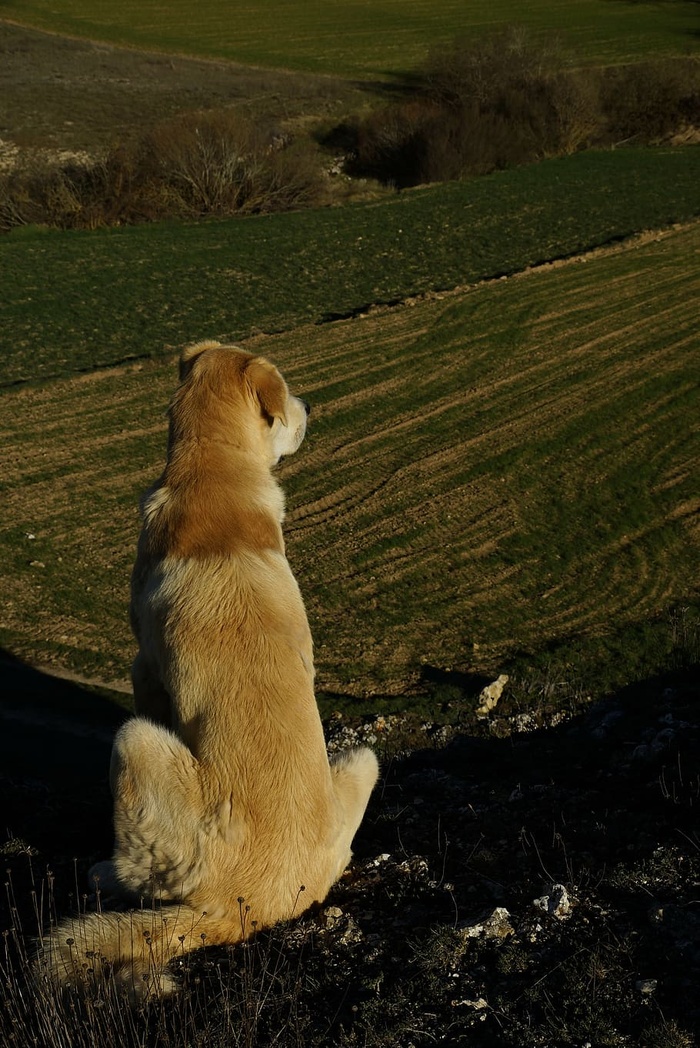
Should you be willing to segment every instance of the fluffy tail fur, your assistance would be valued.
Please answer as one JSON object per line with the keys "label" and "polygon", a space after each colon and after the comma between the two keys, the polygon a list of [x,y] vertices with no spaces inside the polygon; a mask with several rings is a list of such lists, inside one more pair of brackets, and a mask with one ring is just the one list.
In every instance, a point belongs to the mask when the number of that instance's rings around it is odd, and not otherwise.
{"label": "fluffy tail fur", "polygon": [[148,909],[129,911],[86,914],[64,921],[43,940],[41,952],[37,961],[37,974],[41,977],[45,975],[61,987],[83,990],[94,980],[102,981],[106,976],[135,1002],[154,994],[170,994],[176,987],[175,981],[164,969],[176,957],[210,943],[231,942],[244,937],[244,928],[236,935],[229,926],[224,932],[208,921],[206,913],[198,913],[184,905],[169,905],[155,910]]}

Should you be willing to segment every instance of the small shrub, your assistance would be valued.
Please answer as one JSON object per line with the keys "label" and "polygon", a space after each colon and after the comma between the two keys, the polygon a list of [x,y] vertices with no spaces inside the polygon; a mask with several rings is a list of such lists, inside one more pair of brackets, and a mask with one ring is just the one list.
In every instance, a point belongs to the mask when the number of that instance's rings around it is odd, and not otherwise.
{"label": "small shrub", "polygon": [[532,43],[519,30],[509,30],[472,45],[460,40],[450,48],[430,55],[418,81],[420,85],[413,98],[371,115],[358,128],[356,159],[358,170],[401,186],[456,179],[538,159],[572,152],[588,144],[597,125],[597,84],[589,77],[560,70],[562,62],[555,51]]}
{"label": "small shrub", "polygon": [[685,126],[700,126],[700,61],[691,58],[683,59],[677,58],[608,69],[604,73],[601,80],[601,123],[604,137],[610,142],[621,142],[633,139],[638,142],[652,142],[663,138]]}
{"label": "small shrub", "polygon": [[674,1021],[667,1022],[662,1019],[662,1021],[654,1023],[644,1031],[640,1040],[641,1048],[692,1048],[696,1042],[692,1035],[686,1032]]}
{"label": "small shrub", "polygon": [[65,228],[87,228],[179,218],[191,218],[288,210],[325,202],[325,183],[309,142],[293,141],[251,123],[232,109],[189,113],[160,123],[132,146],[115,146],[104,159],[90,163],[54,165],[34,160],[6,174],[0,186],[0,228],[7,230],[19,225],[43,224]]}
{"label": "small shrub", "polygon": [[72,162],[58,166],[41,157],[30,157],[22,163],[3,175],[0,181],[0,229],[7,230],[17,226],[32,225],[48,225],[62,228],[91,227],[104,224],[101,218],[104,174],[100,164],[90,165]]}

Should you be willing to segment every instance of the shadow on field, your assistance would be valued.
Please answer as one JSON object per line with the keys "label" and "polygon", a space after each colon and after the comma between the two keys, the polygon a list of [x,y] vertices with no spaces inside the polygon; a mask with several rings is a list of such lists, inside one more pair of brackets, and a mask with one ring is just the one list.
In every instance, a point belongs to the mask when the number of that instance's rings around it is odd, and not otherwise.
{"label": "shadow on field", "polygon": [[13,852],[8,842],[18,839],[54,861],[81,855],[96,847],[105,853],[111,848],[111,802],[108,775],[112,738],[128,712],[101,692],[31,667],[6,651],[0,651],[0,845],[6,855]]}
{"label": "shadow on field", "polygon": [[452,688],[456,688],[466,696],[476,697],[480,691],[493,681],[493,676],[475,673],[443,669],[428,665],[424,665],[421,672],[421,683],[430,686],[446,686]]}
{"label": "shadow on field", "polygon": [[[653,837],[651,812],[657,808],[663,811],[665,828],[678,825],[676,816],[700,805],[700,779],[698,771],[700,756],[700,666],[695,665],[631,684],[555,727],[543,727],[490,738],[482,722],[481,733],[458,729],[448,746],[414,751],[402,761],[399,776],[403,783],[418,770],[447,774],[474,789],[485,811],[502,803],[507,811],[516,812],[513,830],[525,812],[531,821],[536,810],[545,809],[543,832],[568,810],[586,809],[586,820],[597,807],[601,826],[618,803],[624,846],[641,843],[633,826],[636,820]],[[611,838],[601,833],[600,856],[610,858]],[[475,693],[481,681],[468,680],[470,692]],[[438,675],[434,681],[455,685],[454,679],[442,681]],[[599,850],[591,841],[587,844],[591,851]]]}

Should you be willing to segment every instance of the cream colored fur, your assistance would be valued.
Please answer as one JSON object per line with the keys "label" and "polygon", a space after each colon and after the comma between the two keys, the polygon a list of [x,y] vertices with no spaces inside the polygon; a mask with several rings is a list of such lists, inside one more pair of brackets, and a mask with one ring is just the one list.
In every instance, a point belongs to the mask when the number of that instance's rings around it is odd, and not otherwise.
{"label": "cream colored fur", "polygon": [[132,624],[140,647],[132,670],[136,715],[116,735],[111,766],[116,843],[114,857],[90,871],[102,892],[167,902],[160,909],[81,916],[60,926],[44,945],[49,971],[62,982],[80,982],[86,969],[107,965],[135,998],[149,992],[167,992],[174,986],[164,967],[173,956],[208,943],[236,943],[258,928],[292,917],[323,898],[350,860],[352,842],[378,774],[376,758],[368,748],[352,749],[329,763],[314,695],[312,643],[302,598],[287,561],[282,537],[283,495],[270,470],[281,456],[296,451],[304,437],[307,411],[269,362],[235,348],[207,342],[187,348],[181,356],[181,383],[171,404],[168,456],[164,473],[143,500],[143,525],[132,582]]}

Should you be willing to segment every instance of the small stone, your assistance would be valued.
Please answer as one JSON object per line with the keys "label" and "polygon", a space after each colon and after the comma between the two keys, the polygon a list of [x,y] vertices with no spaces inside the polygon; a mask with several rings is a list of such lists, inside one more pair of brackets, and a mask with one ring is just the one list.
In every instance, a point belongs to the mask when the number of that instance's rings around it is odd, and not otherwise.
{"label": "small stone", "polygon": [[651,924],[658,925],[664,923],[664,908],[660,906],[652,908],[649,912],[649,919]]}
{"label": "small stone", "polygon": [[561,920],[569,916],[571,912],[572,904],[571,900],[565,887],[560,884],[555,884],[551,886],[549,894],[533,900],[533,906],[542,911]]}
{"label": "small stone", "polygon": [[667,728],[659,732],[653,740],[650,748],[654,754],[659,754],[668,749],[669,745],[676,737],[676,731],[671,728]]}
{"label": "small stone", "polygon": [[482,690],[479,696],[479,704],[476,709],[476,715],[479,717],[485,717],[498,703],[509,678],[507,674],[501,674],[497,679]]}
{"label": "small stone", "polygon": [[451,1007],[468,1007],[473,1009],[476,1011],[480,1011],[489,1007],[488,1002],[482,997],[475,999],[467,999],[451,1000]]}
{"label": "small stone", "polygon": [[636,981],[635,985],[635,989],[643,995],[651,995],[656,991],[658,983],[656,979],[644,979]]}
{"label": "small stone", "polygon": [[336,906],[330,906],[323,909],[320,916],[323,926],[327,928],[331,928],[335,926],[338,921],[344,916],[342,910]]}
{"label": "small stone", "polygon": [[461,926],[459,930],[462,937],[466,939],[471,938],[503,939],[515,932],[510,922],[510,915],[506,908],[496,907],[492,913],[473,924]]}
{"label": "small stone", "polygon": [[535,730],[537,727],[537,719],[534,714],[525,712],[516,714],[514,718],[512,718],[512,724],[517,732],[525,733]]}

